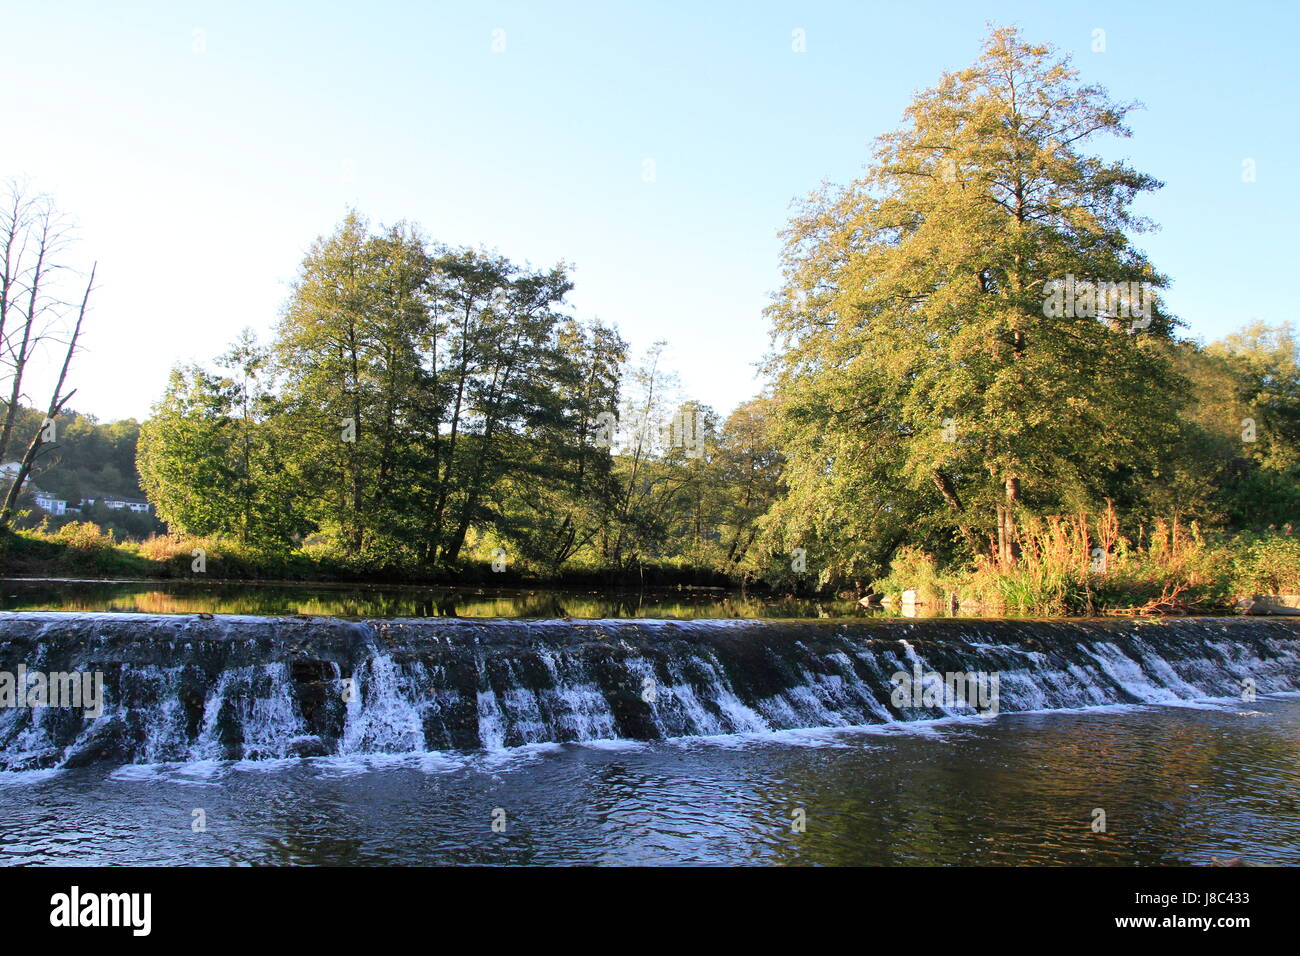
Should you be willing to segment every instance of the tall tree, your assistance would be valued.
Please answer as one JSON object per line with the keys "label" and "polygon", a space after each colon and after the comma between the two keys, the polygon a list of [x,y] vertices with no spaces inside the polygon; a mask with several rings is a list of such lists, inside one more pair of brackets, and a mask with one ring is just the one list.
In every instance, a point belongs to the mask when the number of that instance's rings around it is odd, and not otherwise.
{"label": "tall tree", "polygon": [[449,521],[441,534],[441,561],[449,565],[457,561],[471,526],[491,521],[497,510],[489,496],[514,463],[508,451],[511,442],[555,413],[556,327],[564,319],[559,307],[572,285],[564,266],[539,272],[522,269],[499,257],[463,250],[446,253],[438,262],[438,281],[450,280],[451,297],[461,320],[451,326],[448,351],[455,357],[451,381],[456,398],[446,427],[451,439],[445,455],[446,469],[439,494],[437,515]]}
{"label": "tall tree", "polygon": [[[1002,559],[1014,559],[1012,531],[1017,511],[1073,508],[1096,502],[1132,473],[1155,468],[1158,448],[1172,440],[1181,384],[1156,342],[1168,338],[1175,323],[1152,294],[1164,281],[1131,241],[1149,224],[1131,212],[1132,200],[1160,183],[1126,165],[1085,152],[1098,135],[1129,135],[1123,120],[1134,106],[1113,103],[1101,88],[1085,84],[1049,47],[1027,44],[1013,28],[992,30],[979,61],[914,97],[901,128],[881,137],[866,176],[842,190],[827,188],[812,196],[786,232],[786,285],[770,309],[779,350],[773,362],[794,511],[821,516],[819,534],[836,538],[845,565],[860,559],[851,533],[858,519],[831,516],[847,505],[872,516],[872,525],[907,526],[914,512],[944,515],[932,533],[971,550],[993,533]],[[876,544],[890,548],[908,536],[872,530]]]}
{"label": "tall tree", "polygon": [[309,252],[277,333],[274,351],[282,382],[277,424],[314,522],[345,551],[395,563],[456,564],[472,529],[491,525],[500,509],[499,483],[527,457],[518,446],[560,411],[559,308],[571,285],[564,267],[530,271],[489,252],[433,246],[413,227],[403,223],[375,234],[355,212]]}
{"label": "tall tree", "polygon": [[1260,528],[1272,525],[1300,524],[1300,345],[1293,322],[1270,324],[1256,321],[1202,350],[1196,380],[1207,431],[1220,436],[1220,444],[1231,450],[1226,467],[1222,469],[1217,496],[1225,508],[1227,520],[1234,526]]}
{"label": "tall tree", "polygon": [[680,385],[675,374],[664,365],[665,342],[655,342],[639,361],[625,370],[621,390],[621,406],[614,441],[619,486],[613,512],[601,532],[598,546],[602,563],[613,571],[622,572],[637,565],[647,550],[657,547],[666,536],[667,504],[682,482],[680,475],[659,466],[670,450],[672,414],[680,405]]}
{"label": "tall tree", "polygon": [[783,457],[772,433],[774,406],[770,397],[760,396],[741,404],[727,418],[721,430],[715,457],[716,476],[714,480],[720,499],[717,517],[722,567],[734,574],[752,557],[761,530],[761,519],[781,496],[780,476]]}
{"label": "tall tree", "polygon": [[60,320],[63,305],[57,293],[57,279],[66,266],[62,259],[69,242],[68,229],[48,196],[32,194],[23,184],[11,180],[0,198],[0,360],[8,388],[0,434],[0,461],[7,461],[16,422],[24,395],[24,381],[31,361],[41,343]]}
{"label": "tall tree", "polygon": [[19,463],[19,469],[9,486],[3,505],[0,509],[0,528],[6,528],[11,521],[25,482],[41,454],[57,447],[57,418],[76,390],[66,388],[72,360],[76,354],[94,282],[96,268],[92,266],[81,301],[67,339],[62,363],[52,389],[44,420],[34,432]]}
{"label": "tall tree", "polygon": [[504,499],[494,527],[500,539],[513,543],[527,560],[553,574],[572,558],[591,549],[612,516],[618,500],[618,488],[611,451],[614,421],[619,403],[621,367],[626,357],[626,345],[615,330],[598,321],[584,324],[570,319],[557,327],[548,401],[542,403],[547,410],[523,433],[509,457],[512,464],[503,479]]}
{"label": "tall tree", "polygon": [[7,462],[16,440],[30,366],[42,347],[51,343],[61,347],[63,359],[40,426],[32,431],[0,510],[0,529],[9,525],[24,485],[40,457],[53,450],[57,443],[56,419],[76,390],[67,388],[67,378],[79,341],[93,286],[94,267],[83,290],[77,288],[66,257],[72,237],[64,219],[47,196],[32,194],[23,184],[9,182],[0,201],[0,380],[6,379],[7,392],[0,429],[0,462]]}
{"label": "tall tree", "polygon": [[308,252],[278,330],[272,352],[282,379],[278,428],[300,490],[307,497],[310,517],[352,554],[393,548],[401,510],[393,496],[414,376],[418,365],[417,351],[424,331],[426,283],[430,267],[423,240],[411,227],[400,225],[373,237],[365,220],[352,212],[334,233],[317,241]]}

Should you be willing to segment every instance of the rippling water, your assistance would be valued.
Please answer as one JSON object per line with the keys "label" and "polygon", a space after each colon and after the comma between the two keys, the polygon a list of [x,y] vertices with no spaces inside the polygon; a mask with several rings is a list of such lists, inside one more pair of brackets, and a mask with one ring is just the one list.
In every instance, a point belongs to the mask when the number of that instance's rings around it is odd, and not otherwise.
{"label": "rippling water", "polygon": [[[1007,715],[991,720],[888,727],[865,731],[810,731],[659,742],[539,746],[499,752],[357,759],[325,758],[252,764],[213,763],[0,774],[0,860],[10,863],[123,864],[545,864],[1184,864],[1237,855],[1256,863],[1300,865],[1300,697],[1242,703]],[[1092,832],[1093,808],[1106,810],[1106,833]],[[196,808],[206,812],[206,833],[191,830]],[[505,833],[492,831],[493,811],[505,811]],[[799,809],[807,816],[804,833],[791,826]]]}

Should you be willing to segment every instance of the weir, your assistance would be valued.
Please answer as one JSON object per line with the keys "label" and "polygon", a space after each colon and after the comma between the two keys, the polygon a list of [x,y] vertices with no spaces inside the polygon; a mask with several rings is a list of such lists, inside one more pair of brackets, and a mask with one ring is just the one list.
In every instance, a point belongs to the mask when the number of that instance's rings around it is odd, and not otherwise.
{"label": "weir", "polygon": [[976,714],[970,704],[895,699],[894,674],[997,674],[1000,712],[1181,701],[1300,690],[1300,619],[1275,618],[1067,621],[900,619],[793,621],[655,620],[551,621],[440,619],[364,620],[22,612],[0,614],[0,670],[103,674],[99,715],[75,708],[0,707],[0,770],[70,767],[101,761],[131,763],[460,750],[614,738],[645,739],[862,725]]}

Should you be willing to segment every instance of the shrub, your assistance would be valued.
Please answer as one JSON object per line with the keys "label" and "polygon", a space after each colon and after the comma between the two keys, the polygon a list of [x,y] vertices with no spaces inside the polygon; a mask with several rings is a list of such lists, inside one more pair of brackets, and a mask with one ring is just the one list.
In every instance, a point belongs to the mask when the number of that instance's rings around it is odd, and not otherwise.
{"label": "shrub", "polygon": [[1080,514],[1073,517],[1022,518],[1015,532],[1015,561],[999,561],[995,555],[979,555],[972,565],[942,573],[929,555],[912,548],[899,549],[887,577],[874,586],[891,593],[914,587],[930,600],[956,592],[962,602],[977,601],[985,606],[1013,613],[1053,615],[1092,614],[1099,612],[1173,612],[1227,607],[1237,593],[1300,591],[1300,538],[1290,533],[1215,539],[1204,534],[1195,523],[1186,526],[1176,519],[1155,521],[1150,530],[1137,529],[1137,543],[1121,534],[1115,510],[1110,506],[1098,516]]}
{"label": "shrub", "polygon": [[1239,597],[1255,593],[1282,594],[1300,594],[1300,537],[1287,528],[1283,532],[1251,536],[1245,542],[1244,550],[1239,551],[1234,562],[1232,585]]}
{"label": "shrub", "polygon": [[873,584],[873,590],[884,594],[896,596],[907,590],[916,590],[918,603],[930,605],[943,605],[952,589],[940,575],[934,558],[922,549],[905,545],[897,551],[890,565],[889,575]]}
{"label": "shrub", "polygon": [[117,545],[112,530],[105,530],[95,523],[88,521],[74,521],[64,525],[51,535],[43,535],[48,540],[76,549],[86,551],[110,551]]}

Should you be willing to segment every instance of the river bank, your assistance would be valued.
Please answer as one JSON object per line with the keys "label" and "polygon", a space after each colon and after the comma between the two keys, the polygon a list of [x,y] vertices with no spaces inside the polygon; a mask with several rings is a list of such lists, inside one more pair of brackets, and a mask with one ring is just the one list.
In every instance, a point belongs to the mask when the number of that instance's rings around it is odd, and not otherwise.
{"label": "river bank", "polygon": [[472,554],[449,568],[386,562],[310,547],[284,551],[257,550],[234,539],[163,534],[140,542],[121,542],[91,523],[72,523],[54,532],[0,532],[0,577],[158,580],[162,582],[268,582],[314,586],[347,585],[508,588],[650,589],[709,589],[781,599],[861,602],[868,607],[891,602],[923,616],[950,613],[1002,616],[1076,617],[1108,614],[1155,615],[1226,613],[1261,596],[1300,594],[1300,537],[1290,529],[1206,535],[1193,526],[1159,522],[1135,541],[1095,534],[1086,524],[1053,520],[1026,524],[1017,536],[1015,560],[996,560],[980,554],[973,561],[944,564],[920,549],[903,547],[896,552],[887,573],[872,580],[841,581],[818,574],[815,569],[767,575],[696,566],[676,561],[650,561],[619,569],[571,565],[549,573],[515,560],[505,551],[490,558]]}

